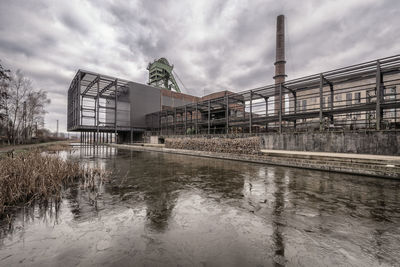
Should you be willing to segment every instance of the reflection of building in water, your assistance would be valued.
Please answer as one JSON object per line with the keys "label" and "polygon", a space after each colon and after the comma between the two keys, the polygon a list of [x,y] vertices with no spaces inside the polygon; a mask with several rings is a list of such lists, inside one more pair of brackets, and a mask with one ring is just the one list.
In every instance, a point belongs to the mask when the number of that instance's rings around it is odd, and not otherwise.
{"label": "reflection of building in water", "polygon": [[285,206],[285,190],[286,192],[285,175],[284,170],[280,168],[276,168],[274,172],[273,184],[275,188],[274,197],[274,201],[272,209],[272,226],[273,232],[272,237],[274,248],[274,262],[275,266],[285,266],[285,241],[282,233],[286,225],[283,213]]}

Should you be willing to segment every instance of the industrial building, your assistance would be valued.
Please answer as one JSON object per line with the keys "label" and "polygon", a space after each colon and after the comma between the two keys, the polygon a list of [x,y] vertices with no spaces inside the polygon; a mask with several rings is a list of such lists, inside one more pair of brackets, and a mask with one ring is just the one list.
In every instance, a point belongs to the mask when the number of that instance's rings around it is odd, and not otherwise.
{"label": "industrial building", "polygon": [[172,71],[173,67],[164,57],[148,65],[149,75],[148,84],[142,84],[83,70],[79,70],[72,81],[68,93],[68,130],[82,132],[82,140],[90,140],[96,142],[133,142],[142,141],[145,136],[224,134],[246,133],[251,134],[274,132],[329,131],[355,131],[398,130],[400,126],[398,119],[400,104],[400,55],[392,56],[292,80],[286,81],[285,65],[284,18],[281,14],[277,21],[277,36],[274,84],[236,93],[229,91],[220,91],[204,97],[198,97],[181,93]]}

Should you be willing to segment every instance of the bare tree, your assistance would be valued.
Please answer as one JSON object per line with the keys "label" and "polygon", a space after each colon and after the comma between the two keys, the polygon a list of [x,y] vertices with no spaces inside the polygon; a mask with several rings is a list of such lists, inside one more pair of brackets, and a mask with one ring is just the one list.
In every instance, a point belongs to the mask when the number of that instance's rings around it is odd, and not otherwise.
{"label": "bare tree", "polygon": [[31,139],[33,135],[33,132],[37,133],[38,126],[43,127],[44,121],[44,116],[46,113],[45,109],[46,105],[50,104],[50,99],[47,98],[47,92],[43,90],[35,91],[29,93],[26,100],[25,127],[25,131],[27,138]]}
{"label": "bare tree", "polygon": [[4,69],[2,65],[0,63],[0,136],[3,136],[7,134],[8,114],[7,105],[8,93],[8,89],[10,78],[9,74],[11,70]]}
{"label": "bare tree", "polygon": [[43,90],[35,90],[33,87],[32,81],[28,78],[18,69],[14,74],[0,66],[0,135],[7,134],[8,143],[24,143],[31,140],[34,132],[37,136],[38,131],[38,127],[44,127],[44,116],[46,112],[45,107],[51,102],[47,97],[47,92]]}

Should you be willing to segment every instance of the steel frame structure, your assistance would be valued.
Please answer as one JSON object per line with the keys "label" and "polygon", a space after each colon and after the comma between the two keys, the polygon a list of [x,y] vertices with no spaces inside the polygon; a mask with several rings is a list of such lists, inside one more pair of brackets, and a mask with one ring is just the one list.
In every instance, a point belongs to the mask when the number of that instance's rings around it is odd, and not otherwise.
{"label": "steel frame structure", "polygon": [[[95,143],[117,141],[118,132],[132,132],[134,130],[131,126],[121,125],[118,124],[118,100],[122,93],[126,91],[127,85],[129,81],[83,70],[78,70],[68,89],[68,104],[67,127],[68,131],[77,131],[81,132],[81,140]],[[106,120],[106,116],[107,110],[111,110],[114,117],[111,121]]]}
{"label": "steel frame structure", "polygon": [[[287,81],[276,85],[269,85],[237,93],[228,94],[224,97],[194,103],[149,114],[146,117],[148,130],[154,135],[222,134],[241,133],[283,132],[307,131],[383,130],[391,129],[398,130],[400,126],[397,116],[400,111],[400,54],[338,69]],[[275,99],[277,90],[280,98]],[[274,107],[277,102],[278,108]]]}

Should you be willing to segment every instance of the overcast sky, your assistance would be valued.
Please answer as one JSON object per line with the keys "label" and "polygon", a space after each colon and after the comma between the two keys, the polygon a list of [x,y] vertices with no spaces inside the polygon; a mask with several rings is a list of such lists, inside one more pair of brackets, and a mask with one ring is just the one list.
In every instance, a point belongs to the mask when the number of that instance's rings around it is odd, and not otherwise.
{"label": "overcast sky", "polygon": [[36,87],[48,90],[51,100],[46,117],[46,126],[55,131],[56,119],[60,119],[60,131],[66,131],[66,119],[67,91],[71,80],[78,69],[84,69],[143,83],[147,82],[147,63],[161,57],[167,57],[186,87],[183,92],[199,96],[221,90],[240,91],[272,83],[275,41],[276,16],[283,13],[286,17],[286,54],[288,79],[388,56],[400,54],[400,0],[390,0],[287,1],[265,0],[233,1],[223,0],[181,1],[175,0],[145,1],[101,0],[92,1],[16,0],[0,0],[0,59],[5,67],[14,70],[20,69],[33,80]]}

